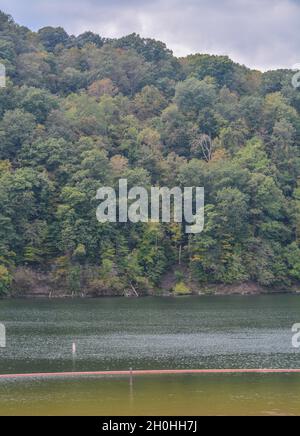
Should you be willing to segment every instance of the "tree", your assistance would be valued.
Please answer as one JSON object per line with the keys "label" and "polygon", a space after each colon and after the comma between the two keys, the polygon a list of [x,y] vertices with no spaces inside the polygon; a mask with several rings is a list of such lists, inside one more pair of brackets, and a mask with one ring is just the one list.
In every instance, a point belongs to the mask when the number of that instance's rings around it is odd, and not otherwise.
{"label": "tree", "polygon": [[157,62],[172,56],[172,52],[167,48],[165,44],[159,41],[155,41],[154,39],[146,38],[142,38],[134,33],[114,41],[114,46],[120,48],[129,50],[134,49],[138,53],[144,57],[147,61],[152,62]]}
{"label": "tree", "polygon": [[220,142],[223,148],[229,151],[233,155],[239,151],[247,142],[249,135],[249,131],[243,119],[233,123],[229,126],[221,129],[219,137]]}
{"label": "tree", "polygon": [[295,242],[294,242],[286,248],[285,254],[286,260],[288,264],[289,272],[290,276],[295,280],[300,280],[300,249],[299,245]]}
{"label": "tree", "polygon": [[215,210],[218,216],[219,226],[224,234],[230,234],[237,240],[241,240],[247,237],[248,231],[248,200],[247,196],[236,188],[224,188],[216,193],[216,206]]}
{"label": "tree", "polygon": [[19,109],[14,110],[6,112],[0,124],[0,157],[5,159],[6,158],[14,158],[22,146],[27,141],[29,141],[32,136],[35,126],[35,119],[33,115],[29,113]]}
{"label": "tree", "polygon": [[182,113],[178,109],[176,105],[172,104],[162,112],[161,121],[161,125],[159,129],[161,136],[163,142],[168,152],[175,152],[179,155],[187,155],[190,147],[190,137],[189,126],[187,126],[187,121]]}
{"label": "tree", "polygon": [[295,145],[296,137],[296,131],[292,124],[283,118],[282,120],[276,122],[270,139],[270,152],[272,155],[272,160],[276,165],[278,173],[278,178],[282,187],[288,194],[292,193],[297,184],[297,179],[300,175],[300,157],[298,149]]}
{"label": "tree", "polygon": [[149,67],[143,58],[137,55],[136,51],[128,50],[115,49],[108,45],[104,45],[101,49],[85,47],[85,58],[89,69],[93,71],[93,80],[101,80],[106,78],[110,78],[120,91],[127,95],[132,96],[147,84],[149,75]]}
{"label": "tree", "polygon": [[150,283],[157,286],[162,275],[167,265],[167,259],[166,254],[164,250],[163,244],[161,242],[164,237],[164,233],[162,227],[159,223],[149,223],[144,226],[144,231],[137,250],[138,261],[143,269],[143,275],[148,279]]}
{"label": "tree", "polygon": [[193,139],[191,148],[191,152],[193,156],[198,157],[202,157],[207,162],[211,161],[212,157],[213,157],[214,145],[212,139],[207,135],[200,135]]}
{"label": "tree", "polygon": [[158,89],[153,86],[145,86],[140,93],[136,94],[134,101],[134,110],[136,115],[139,119],[144,120],[150,117],[158,116],[167,105],[167,103],[165,99]]}
{"label": "tree", "polygon": [[49,92],[35,88],[31,87],[24,86],[17,92],[16,97],[20,103],[19,104],[21,108],[25,111],[34,115],[37,123],[44,123],[46,120],[51,110],[58,108],[58,102]]}
{"label": "tree", "polygon": [[68,42],[69,38],[68,34],[66,32],[63,28],[59,27],[56,28],[48,26],[41,29],[38,32],[39,39],[44,46],[46,50],[51,52],[55,51],[56,47],[61,44],[61,45],[65,45]]}
{"label": "tree", "polygon": [[1,265],[0,266],[0,296],[6,295],[8,292],[10,288],[10,286],[12,282],[12,277],[8,270],[5,266]]}
{"label": "tree", "polygon": [[61,77],[59,79],[59,87],[61,91],[65,94],[69,94],[73,92],[76,92],[81,89],[85,87],[87,82],[85,73],[82,72],[76,69],[71,67],[68,67],[63,70]]}
{"label": "tree", "polygon": [[76,45],[80,48],[84,47],[85,45],[92,44],[99,48],[101,48],[103,46],[104,42],[103,38],[102,38],[98,35],[90,31],[86,31],[78,36],[76,39]]}
{"label": "tree", "polygon": [[225,85],[232,89],[234,86],[234,76],[235,66],[233,62],[226,56],[211,56],[206,54],[202,55],[196,54],[187,57],[185,67],[188,73],[191,74],[199,80],[203,80],[205,77],[209,76],[215,78],[217,82],[221,87]]}
{"label": "tree", "polygon": [[185,113],[192,113],[194,112],[199,113],[203,109],[207,107],[212,106],[216,98],[216,90],[213,82],[207,79],[200,81],[198,79],[190,77],[183,82],[181,82],[177,85],[176,90],[175,101],[181,111]]}
{"label": "tree", "polygon": [[56,84],[58,80],[52,73],[52,60],[50,55],[46,52],[40,50],[35,52],[26,52],[19,55],[17,62],[17,78],[20,84],[29,86],[33,87],[37,87],[49,89],[52,91],[56,90],[57,86]]}
{"label": "tree", "polygon": [[88,93],[89,95],[98,99],[104,95],[114,96],[118,94],[118,89],[113,83],[111,79],[107,78],[101,80],[97,80],[91,84],[88,88]]}

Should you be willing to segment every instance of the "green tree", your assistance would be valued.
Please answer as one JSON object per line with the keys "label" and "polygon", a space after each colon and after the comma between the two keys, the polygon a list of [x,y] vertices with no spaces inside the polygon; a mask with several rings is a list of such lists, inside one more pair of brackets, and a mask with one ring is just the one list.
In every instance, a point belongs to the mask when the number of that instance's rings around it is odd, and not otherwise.
{"label": "green tree", "polygon": [[5,266],[1,265],[0,266],[0,296],[6,295],[8,293],[10,286],[12,282],[12,277],[8,270]]}
{"label": "green tree", "polygon": [[69,38],[68,34],[66,32],[63,28],[59,27],[56,28],[48,26],[41,29],[38,32],[39,39],[44,46],[48,51],[53,52],[57,46],[57,45],[61,44],[64,45],[68,42]]}
{"label": "green tree", "polygon": [[179,108],[181,110],[185,113],[191,114],[192,113],[199,113],[199,111],[207,107],[212,106],[216,99],[216,90],[213,81],[207,79],[200,81],[198,79],[191,77],[182,82],[177,85],[176,90],[175,101]]}
{"label": "green tree", "polygon": [[35,119],[33,115],[29,113],[19,109],[14,109],[16,110],[6,112],[0,124],[0,156],[2,159],[9,158],[14,158],[24,143],[26,143],[32,137],[35,126]]}

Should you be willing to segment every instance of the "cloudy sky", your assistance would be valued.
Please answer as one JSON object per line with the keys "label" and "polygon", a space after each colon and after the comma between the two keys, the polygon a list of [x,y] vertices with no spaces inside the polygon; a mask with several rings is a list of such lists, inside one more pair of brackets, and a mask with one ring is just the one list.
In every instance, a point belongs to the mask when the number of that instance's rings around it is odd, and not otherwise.
{"label": "cloudy sky", "polygon": [[0,0],[0,9],[12,15],[17,22],[35,30],[47,25],[62,26],[70,33],[77,34],[90,30],[107,37],[118,37],[134,32],[146,37],[152,37],[163,41],[179,56],[197,52],[229,55],[232,59],[248,66],[264,70],[283,67],[290,67],[300,63],[300,0],[42,0]]}

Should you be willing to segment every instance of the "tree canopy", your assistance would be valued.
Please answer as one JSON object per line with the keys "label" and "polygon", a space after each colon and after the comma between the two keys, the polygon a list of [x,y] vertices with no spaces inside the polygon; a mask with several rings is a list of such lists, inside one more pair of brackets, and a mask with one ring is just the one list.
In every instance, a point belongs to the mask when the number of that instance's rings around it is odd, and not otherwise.
{"label": "tree canopy", "polygon": [[[16,24],[12,18],[0,12],[0,61],[7,67],[7,86],[0,89],[0,295],[6,294],[28,283],[29,272],[44,274],[51,289],[62,288],[70,293],[89,292],[100,295],[110,292],[118,295],[129,289],[139,293],[158,292],[165,274],[176,269],[185,271],[177,280],[176,293],[188,292],[185,276],[195,281],[200,288],[210,284],[232,284],[250,281],[269,288],[291,286],[300,281],[300,104],[299,91],[291,86],[292,71],[284,70],[261,73],[236,64],[227,57],[198,54],[179,59],[161,42],[134,34],[118,39],[108,39],[88,31],[76,37],[61,28],[46,27],[35,32]],[[100,224],[96,218],[96,191],[102,186],[116,186],[119,178],[127,178],[130,186],[205,186],[205,230],[201,235],[188,236],[179,224],[140,223],[136,224]]]}

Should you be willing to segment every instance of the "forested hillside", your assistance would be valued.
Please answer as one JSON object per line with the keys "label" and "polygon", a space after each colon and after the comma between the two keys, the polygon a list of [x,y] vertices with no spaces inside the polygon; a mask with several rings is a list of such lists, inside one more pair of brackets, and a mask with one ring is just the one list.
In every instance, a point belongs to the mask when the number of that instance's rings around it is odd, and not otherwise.
{"label": "forested hillside", "polygon": [[[133,287],[138,293],[158,292],[165,274],[174,274],[177,292],[187,292],[192,280],[201,290],[208,284],[233,284],[251,282],[270,288],[286,288],[300,281],[300,158],[300,91],[291,86],[292,71],[257,72],[236,64],[224,56],[195,55],[177,59],[163,43],[133,34],[120,39],[105,39],[88,31],[77,37],[68,35],[62,28],[46,27],[36,33],[14,23],[11,17],[0,12],[0,62],[5,64],[8,77],[6,88],[0,88],[0,294],[23,294],[36,285],[46,291],[62,290],[66,293],[87,293],[91,295],[122,294]],[[117,186],[119,178],[127,178],[130,186],[205,186],[205,229],[201,235],[187,236],[180,224],[100,224],[96,218],[96,190],[102,186]]]}

